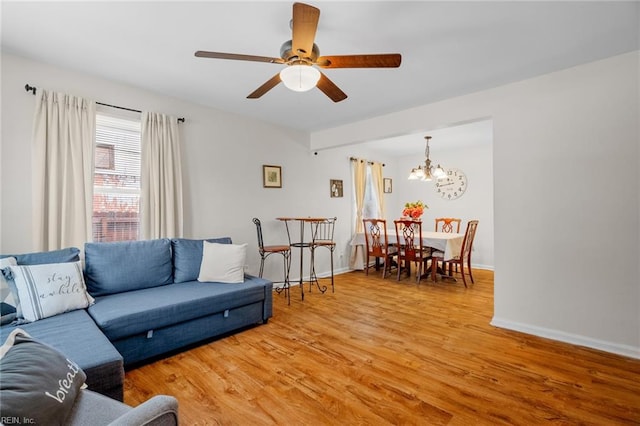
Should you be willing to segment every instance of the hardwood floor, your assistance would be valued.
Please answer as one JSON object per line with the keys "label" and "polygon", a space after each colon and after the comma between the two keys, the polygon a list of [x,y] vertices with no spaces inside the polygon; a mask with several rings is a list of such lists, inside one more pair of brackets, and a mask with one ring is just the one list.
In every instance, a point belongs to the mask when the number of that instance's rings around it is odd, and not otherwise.
{"label": "hardwood floor", "polygon": [[461,283],[423,281],[417,286],[413,280],[380,279],[377,273],[351,272],[336,277],[336,294],[306,293],[304,302],[299,301],[299,288],[293,288],[290,307],[283,296],[274,293],[274,316],[268,323],[127,372],[125,382],[125,402],[134,406],[155,394],[171,394],[179,399],[181,424],[186,425],[312,425],[329,424],[352,425],[413,424],[430,425],[497,425],[580,424],[603,425],[640,424],[640,361],[489,326],[493,311],[493,272],[475,270],[476,283],[466,290]]}

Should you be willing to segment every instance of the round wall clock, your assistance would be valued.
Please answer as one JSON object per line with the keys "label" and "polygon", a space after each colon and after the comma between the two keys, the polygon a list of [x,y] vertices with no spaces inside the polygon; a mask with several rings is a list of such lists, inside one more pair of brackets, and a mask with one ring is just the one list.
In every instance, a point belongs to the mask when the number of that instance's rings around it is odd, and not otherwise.
{"label": "round wall clock", "polygon": [[458,169],[452,168],[446,171],[447,177],[436,181],[435,188],[440,197],[447,200],[454,200],[462,196],[466,189],[467,185],[467,179],[465,173]]}

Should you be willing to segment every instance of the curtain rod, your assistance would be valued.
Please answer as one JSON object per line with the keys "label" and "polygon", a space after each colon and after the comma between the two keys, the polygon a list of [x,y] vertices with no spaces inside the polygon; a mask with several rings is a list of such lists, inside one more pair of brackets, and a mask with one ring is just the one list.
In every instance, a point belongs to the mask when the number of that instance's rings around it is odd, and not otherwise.
{"label": "curtain rod", "polygon": [[[107,107],[124,110],[133,112],[142,113],[142,111],[134,109],[123,107],[113,105],[99,102],[96,102],[97,105],[105,106]],[[25,86],[25,90],[28,92],[32,92],[33,95],[37,94],[36,93],[37,88],[33,86],[31,86],[27,83]],[[184,123],[186,118],[182,117],[177,119],[178,122],[181,122]]]}
{"label": "curtain rod", "polygon": [[[363,162],[367,160],[365,160],[353,157],[350,157],[350,161],[358,161]],[[375,163],[371,161],[367,161],[367,163],[371,165]],[[382,163],[383,168],[385,166],[387,165],[384,163]]]}

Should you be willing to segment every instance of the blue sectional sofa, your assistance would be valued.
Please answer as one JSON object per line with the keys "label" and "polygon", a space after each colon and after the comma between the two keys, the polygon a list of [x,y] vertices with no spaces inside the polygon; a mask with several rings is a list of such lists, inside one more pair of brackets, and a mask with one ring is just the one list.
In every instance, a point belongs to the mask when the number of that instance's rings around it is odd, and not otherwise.
{"label": "blue sectional sofa", "polygon": [[[25,324],[14,323],[0,327],[0,338],[4,341],[7,335],[18,325],[34,337],[48,343],[76,362],[87,373],[87,388],[119,400],[123,399],[124,368],[192,344],[232,332],[253,325],[266,323],[272,315],[272,281],[247,275],[242,283],[197,282],[203,255],[203,240],[175,239],[156,240],[85,244],[85,259],[84,278],[88,291],[96,302],[86,309],[75,310]],[[20,265],[78,261],[79,250],[71,248],[52,252],[14,256]],[[227,244],[231,243],[229,237],[205,241]]]}

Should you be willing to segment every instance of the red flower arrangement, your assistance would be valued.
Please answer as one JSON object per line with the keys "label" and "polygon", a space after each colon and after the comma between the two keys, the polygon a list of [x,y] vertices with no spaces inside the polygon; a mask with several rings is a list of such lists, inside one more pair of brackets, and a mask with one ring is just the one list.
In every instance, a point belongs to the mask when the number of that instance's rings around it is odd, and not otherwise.
{"label": "red flower arrangement", "polygon": [[420,218],[425,210],[428,206],[421,201],[406,203],[402,212],[403,217],[407,217],[411,218],[415,220]]}

